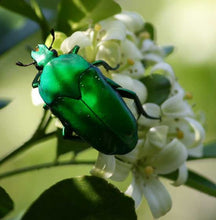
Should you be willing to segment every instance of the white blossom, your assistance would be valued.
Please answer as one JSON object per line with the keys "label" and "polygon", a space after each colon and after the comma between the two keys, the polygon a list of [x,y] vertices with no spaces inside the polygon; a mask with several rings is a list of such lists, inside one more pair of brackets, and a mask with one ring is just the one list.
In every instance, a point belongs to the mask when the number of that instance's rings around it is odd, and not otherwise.
{"label": "white blossom", "polygon": [[[94,175],[104,178],[110,178],[116,181],[124,181],[131,172],[132,174],[132,181],[125,193],[129,195],[135,200],[136,207],[138,207],[144,195],[148,203],[154,217],[157,218],[167,213],[170,209],[172,205],[171,197],[165,187],[160,180],[160,176],[178,170],[178,178],[171,184],[178,186],[185,183],[188,175],[186,163],[188,155],[196,156],[198,157],[202,156],[203,142],[205,136],[205,132],[200,122],[196,119],[196,115],[193,110],[187,99],[187,94],[178,82],[172,67],[164,61],[166,54],[163,48],[157,45],[153,39],[150,39],[150,34],[144,28],[145,22],[141,15],[134,12],[123,12],[110,18],[104,20],[84,31],[77,31],[63,41],[61,45],[61,50],[65,53],[70,52],[75,45],[79,45],[80,49],[79,54],[85,58],[88,62],[93,62],[97,60],[103,60],[113,67],[120,66],[117,70],[108,73],[101,69],[104,74],[126,89],[134,91],[138,96],[147,114],[157,118],[161,118],[161,120],[150,119],[143,116],[138,116],[133,101],[124,99],[126,103],[136,118],[138,118],[138,141],[136,146],[130,153],[123,155],[107,155],[99,153],[97,161],[91,172]],[[151,75],[155,73],[160,74],[170,81],[170,91],[165,100],[159,104],[155,102],[148,102],[149,92],[147,86],[143,83],[142,79],[147,73]]]}

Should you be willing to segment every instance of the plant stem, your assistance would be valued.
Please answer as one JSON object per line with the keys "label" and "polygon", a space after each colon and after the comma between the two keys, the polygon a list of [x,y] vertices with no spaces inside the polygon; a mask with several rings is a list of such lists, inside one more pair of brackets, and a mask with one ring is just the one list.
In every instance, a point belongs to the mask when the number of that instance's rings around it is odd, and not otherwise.
{"label": "plant stem", "polygon": [[0,174],[0,179],[2,179],[18,174],[25,173],[31,171],[47,168],[60,166],[75,165],[92,165],[96,162],[91,160],[87,161],[77,161],[71,160],[69,161],[60,162],[54,161],[56,162],[45,163],[37,165],[35,165],[18,169],[11,171],[10,171]]}
{"label": "plant stem", "polygon": [[43,113],[43,115],[39,124],[36,130],[31,138],[17,149],[11,152],[7,155],[0,159],[0,165],[1,165],[9,160],[30,148],[30,147],[36,143],[40,142],[54,136],[56,133],[56,131],[51,132],[47,134],[45,132],[52,118],[51,117],[49,111],[45,110]]}
{"label": "plant stem", "polygon": [[34,136],[31,138],[26,142],[18,148],[1,159],[0,160],[0,165],[1,165],[14,157],[27,150],[33,145],[40,142],[45,140],[55,135],[56,134],[55,130],[54,132],[49,133],[39,137],[38,136],[36,137]]}

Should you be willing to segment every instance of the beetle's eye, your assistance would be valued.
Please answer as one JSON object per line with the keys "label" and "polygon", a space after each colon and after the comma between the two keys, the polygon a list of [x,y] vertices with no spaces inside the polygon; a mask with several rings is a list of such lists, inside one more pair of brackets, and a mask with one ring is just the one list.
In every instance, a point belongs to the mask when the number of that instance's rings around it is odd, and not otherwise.
{"label": "beetle's eye", "polygon": [[39,47],[37,46],[35,50],[37,53],[39,51]]}

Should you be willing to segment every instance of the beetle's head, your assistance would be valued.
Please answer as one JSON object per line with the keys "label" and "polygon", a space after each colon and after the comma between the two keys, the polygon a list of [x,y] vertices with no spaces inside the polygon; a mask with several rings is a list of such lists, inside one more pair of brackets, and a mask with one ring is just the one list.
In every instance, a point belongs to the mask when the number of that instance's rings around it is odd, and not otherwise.
{"label": "beetle's head", "polygon": [[16,64],[20,66],[26,66],[35,65],[38,70],[42,70],[45,65],[54,58],[58,56],[57,51],[53,49],[52,48],[53,42],[54,44],[55,36],[53,28],[50,32],[53,38],[50,47],[49,45],[49,49],[46,45],[42,44],[39,44],[36,48],[36,49],[31,52],[31,57],[35,60],[32,63],[28,64],[24,64],[18,61]]}
{"label": "beetle's head", "polygon": [[43,67],[50,61],[54,58],[57,57],[57,52],[54,50],[50,50],[52,49],[47,48],[47,46],[43,44],[39,44],[36,48],[36,49],[31,52],[31,56],[35,61],[37,65],[37,66],[42,67]]}

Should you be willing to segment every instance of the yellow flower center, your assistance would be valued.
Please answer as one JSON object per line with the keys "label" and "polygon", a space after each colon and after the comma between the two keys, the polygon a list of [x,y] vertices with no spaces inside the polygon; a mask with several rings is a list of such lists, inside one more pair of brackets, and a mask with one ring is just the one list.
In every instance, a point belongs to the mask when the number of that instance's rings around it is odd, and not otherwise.
{"label": "yellow flower center", "polygon": [[144,171],[145,175],[149,177],[149,176],[153,174],[154,170],[152,166],[146,166],[144,169]]}
{"label": "yellow flower center", "polygon": [[193,97],[192,93],[188,92],[186,92],[185,97],[185,99],[192,99]]}
{"label": "yellow flower center", "polygon": [[102,27],[100,24],[95,24],[94,29],[96,31],[100,31]]}
{"label": "yellow flower center", "polygon": [[127,61],[128,64],[130,65],[134,65],[134,63],[135,63],[133,59],[128,58]]}
{"label": "yellow flower center", "polygon": [[145,32],[140,33],[139,37],[143,39],[150,39],[150,35],[149,32],[145,31]]}
{"label": "yellow flower center", "polygon": [[178,128],[176,128],[177,135],[176,133],[176,135],[178,139],[183,139],[184,138],[184,134],[183,131],[182,131]]}

